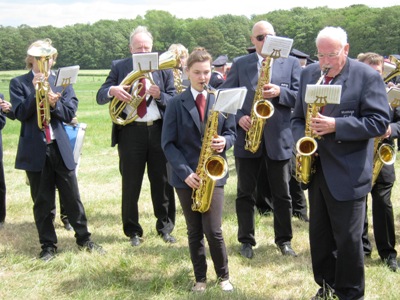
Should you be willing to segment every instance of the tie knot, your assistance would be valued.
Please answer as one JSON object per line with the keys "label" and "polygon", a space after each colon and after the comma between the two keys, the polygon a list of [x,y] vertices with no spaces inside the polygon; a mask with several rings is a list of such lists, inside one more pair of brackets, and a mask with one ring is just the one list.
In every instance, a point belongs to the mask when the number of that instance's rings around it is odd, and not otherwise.
{"label": "tie knot", "polygon": [[197,101],[201,102],[205,100],[205,98],[203,94],[201,93],[199,93],[196,98],[196,103]]}
{"label": "tie knot", "polygon": [[324,84],[329,84],[333,78],[334,77],[325,76],[325,79]]}

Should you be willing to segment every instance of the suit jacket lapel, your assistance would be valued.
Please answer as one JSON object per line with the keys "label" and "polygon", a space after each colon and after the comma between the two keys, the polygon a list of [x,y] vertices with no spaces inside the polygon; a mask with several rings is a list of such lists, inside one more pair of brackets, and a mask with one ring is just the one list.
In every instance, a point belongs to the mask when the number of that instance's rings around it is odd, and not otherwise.
{"label": "suit jacket lapel", "polygon": [[181,94],[182,96],[183,107],[188,111],[194,122],[199,131],[200,133],[201,131],[201,124],[198,111],[196,106],[195,104],[195,100],[191,92],[190,87],[187,89]]}

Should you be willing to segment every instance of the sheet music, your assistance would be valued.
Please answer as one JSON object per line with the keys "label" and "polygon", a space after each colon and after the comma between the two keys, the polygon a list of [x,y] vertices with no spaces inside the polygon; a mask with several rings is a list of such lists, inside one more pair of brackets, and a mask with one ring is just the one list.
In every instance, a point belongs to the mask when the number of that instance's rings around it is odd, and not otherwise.
{"label": "sheet music", "polygon": [[305,102],[309,104],[319,104],[317,103],[324,104],[340,104],[340,100],[342,87],[341,85],[313,85],[309,84],[306,89]]}
{"label": "sheet music", "polygon": [[237,110],[241,108],[245,99],[248,90],[244,87],[236,88],[218,90],[218,93],[216,98],[216,102],[213,110],[222,112],[236,115]]}
{"label": "sheet music", "polygon": [[76,66],[71,66],[59,68],[56,75],[56,81],[55,85],[58,86],[67,86],[71,84],[75,84],[77,80],[78,74],[80,67],[79,65],[74,65]]}
{"label": "sheet music", "polygon": [[275,58],[281,57],[282,58],[286,58],[289,56],[291,48],[293,43],[293,39],[281,37],[273,36],[267,36],[267,37],[263,45],[263,47],[261,53],[264,55],[271,56]]}
{"label": "sheet music", "polygon": [[158,70],[158,53],[156,52],[153,52],[149,53],[138,53],[132,54],[133,64],[133,70],[137,70],[148,71]]}
{"label": "sheet music", "polygon": [[394,108],[400,106],[400,88],[395,87],[391,87],[387,92],[388,101],[391,107]]}

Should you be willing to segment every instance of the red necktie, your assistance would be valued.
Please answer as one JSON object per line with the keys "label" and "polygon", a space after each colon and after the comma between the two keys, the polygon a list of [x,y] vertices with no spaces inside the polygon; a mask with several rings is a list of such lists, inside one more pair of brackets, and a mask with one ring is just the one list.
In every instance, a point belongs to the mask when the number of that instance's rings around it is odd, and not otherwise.
{"label": "red necktie", "polygon": [[201,93],[199,93],[196,98],[196,99],[195,103],[199,113],[201,123],[204,119],[205,103],[205,96]]}
{"label": "red necktie", "polygon": [[146,115],[147,111],[147,106],[145,94],[146,90],[146,79],[144,78],[140,78],[139,81],[139,90],[138,95],[143,99],[139,105],[137,109],[137,113],[140,118],[142,118]]}

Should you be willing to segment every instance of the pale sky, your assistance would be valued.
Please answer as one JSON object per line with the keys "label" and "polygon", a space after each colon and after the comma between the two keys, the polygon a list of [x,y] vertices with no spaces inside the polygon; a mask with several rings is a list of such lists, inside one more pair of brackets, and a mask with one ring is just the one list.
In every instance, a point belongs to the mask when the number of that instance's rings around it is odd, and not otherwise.
{"label": "pale sky", "polygon": [[364,4],[370,7],[385,7],[398,5],[399,0],[386,0],[382,1],[372,0],[357,1],[347,0],[313,0],[301,1],[285,0],[274,1],[270,0],[246,0],[242,1],[222,0],[115,0],[111,1],[101,0],[58,0],[54,1],[44,0],[37,1],[15,0],[0,0],[0,25],[17,27],[23,24],[33,27],[49,25],[60,27],[67,25],[73,25],[77,23],[92,24],[97,21],[107,19],[111,20],[126,19],[133,19],[139,15],[143,16],[148,10],[160,10],[167,11],[176,17],[181,19],[202,17],[209,18],[225,14],[242,15],[248,17],[265,13],[279,9],[290,9],[297,6],[312,8],[324,6],[331,8],[338,8],[347,7],[356,4]]}

